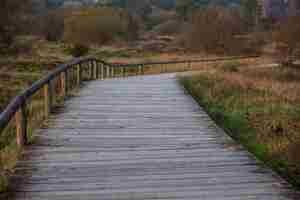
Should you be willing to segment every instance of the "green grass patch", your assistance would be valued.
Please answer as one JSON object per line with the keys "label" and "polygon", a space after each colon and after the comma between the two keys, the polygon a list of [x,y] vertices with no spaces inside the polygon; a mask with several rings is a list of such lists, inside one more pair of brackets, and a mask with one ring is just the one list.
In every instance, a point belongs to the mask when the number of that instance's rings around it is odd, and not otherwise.
{"label": "green grass patch", "polygon": [[129,58],[133,55],[131,55],[130,52],[121,50],[113,51],[102,50],[97,52],[96,51],[96,56],[103,59],[114,58]]}

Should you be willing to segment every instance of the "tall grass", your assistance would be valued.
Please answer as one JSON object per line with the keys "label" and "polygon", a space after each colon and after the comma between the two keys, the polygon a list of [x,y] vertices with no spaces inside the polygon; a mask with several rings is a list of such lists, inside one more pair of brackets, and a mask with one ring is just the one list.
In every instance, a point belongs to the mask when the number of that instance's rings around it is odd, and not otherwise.
{"label": "tall grass", "polygon": [[[5,192],[10,189],[10,183],[9,179],[14,172],[18,159],[22,156],[23,149],[19,148],[16,143],[16,127],[15,120],[13,117],[5,129],[1,134],[0,139],[0,194]],[[44,107],[45,107],[44,94],[43,88],[38,91],[26,101],[27,109],[26,109],[28,125],[27,130],[28,143],[31,144],[35,142],[35,131],[40,128],[46,125],[46,115]],[[53,96],[53,107],[61,106],[65,99],[60,92],[61,84],[59,78],[55,78],[52,82],[54,95]],[[75,74],[76,74],[74,69],[68,72],[69,96],[76,92],[77,88],[75,87],[76,83]],[[83,78],[85,79],[87,75],[87,68],[85,68],[83,72]],[[10,98],[6,98],[6,103],[11,100],[12,96]],[[33,82],[33,79],[30,79],[29,82]],[[6,87],[8,88],[5,88],[6,90],[10,87]],[[13,94],[16,95],[16,93]]]}
{"label": "tall grass", "polygon": [[[300,142],[299,131],[300,133],[300,111],[299,107],[300,89],[299,82],[295,78],[293,72],[288,69],[284,73],[280,70],[274,69],[267,69],[261,70],[249,70],[237,72],[224,72],[224,70],[219,70],[182,78],[181,82],[190,93],[206,110],[215,121],[222,127],[234,138],[243,144],[261,160],[278,172],[296,186],[300,187],[300,157],[297,153]],[[293,74],[293,79],[288,78],[291,73]]]}

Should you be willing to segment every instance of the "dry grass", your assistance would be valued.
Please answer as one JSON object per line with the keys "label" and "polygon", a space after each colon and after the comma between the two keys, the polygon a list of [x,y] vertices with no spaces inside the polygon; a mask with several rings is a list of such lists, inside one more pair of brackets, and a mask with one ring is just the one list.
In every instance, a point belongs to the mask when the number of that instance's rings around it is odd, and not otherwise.
{"label": "dry grass", "polygon": [[[0,112],[4,109],[9,102],[21,91],[30,86],[34,82],[42,77],[50,71],[55,68],[58,63],[61,63],[71,58],[64,52],[64,48],[62,44],[45,42],[46,41],[35,40],[33,47],[34,50],[32,54],[11,55],[0,59]],[[1,133],[0,144],[0,194],[9,188],[9,177],[13,172],[18,159],[22,155],[16,145],[15,136],[15,126],[14,119],[12,119],[5,131]],[[33,130],[40,127],[44,119],[42,95],[41,93],[37,93],[28,102],[29,125],[28,129],[29,135],[29,142],[33,142],[34,137]]]}
{"label": "dry grass", "polygon": [[218,70],[204,73],[190,77],[183,78],[183,84],[199,101],[219,124],[225,128],[231,135],[240,141],[245,145],[261,159],[267,163],[293,183],[298,186],[300,185],[299,177],[300,169],[300,157],[298,153],[298,148],[300,144],[300,112],[299,108],[300,98],[300,74],[298,70],[294,69],[270,68],[260,68],[256,69],[246,68],[239,68],[237,72],[230,72],[222,70]]}

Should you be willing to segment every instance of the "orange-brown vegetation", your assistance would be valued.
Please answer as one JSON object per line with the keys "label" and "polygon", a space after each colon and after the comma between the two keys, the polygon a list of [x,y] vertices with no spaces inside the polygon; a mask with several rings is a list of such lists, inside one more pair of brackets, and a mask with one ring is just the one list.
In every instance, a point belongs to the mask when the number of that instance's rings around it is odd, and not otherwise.
{"label": "orange-brown vegetation", "polygon": [[226,54],[232,55],[249,54],[255,54],[260,53],[260,50],[264,42],[257,37],[249,36],[245,35],[244,29],[241,16],[238,10],[225,8],[221,7],[209,7],[211,8],[201,9],[195,10],[190,20],[190,28],[187,32],[185,37],[185,44],[188,49],[200,51],[199,50],[205,51],[209,53]]}
{"label": "orange-brown vegetation", "polygon": [[64,40],[67,42],[72,44],[91,45],[100,44],[98,45],[106,44],[118,39],[122,38],[127,38],[128,26],[128,14],[124,10],[106,7],[102,7],[100,8],[84,8],[67,13],[65,17],[65,23]]}

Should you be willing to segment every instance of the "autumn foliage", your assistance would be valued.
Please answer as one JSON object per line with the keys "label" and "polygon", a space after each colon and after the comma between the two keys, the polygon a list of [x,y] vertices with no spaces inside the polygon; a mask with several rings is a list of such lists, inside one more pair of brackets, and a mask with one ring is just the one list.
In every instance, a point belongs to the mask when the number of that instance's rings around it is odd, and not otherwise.
{"label": "autumn foliage", "polygon": [[291,16],[285,21],[280,24],[274,32],[274,40],[276,44],[278,56],[277,56],[280,60],[280,62],[285,63],[289,65],[292,64],[293,60],[300,56],[300,26],[299,22],[300,20],[300,16]]}
{"label": "autumn foliage", "polygon": [[127,37],[128,29],[128,16],[126,12],[122,9],[111,8],[107,7],[102,7],[100,8],[82,8],[82,9],[69,12],[66,12],[65,23],[64,40],[69,43],[74,44],[94,45],[96,44],[100,45],[109,43],[115,40]]}

